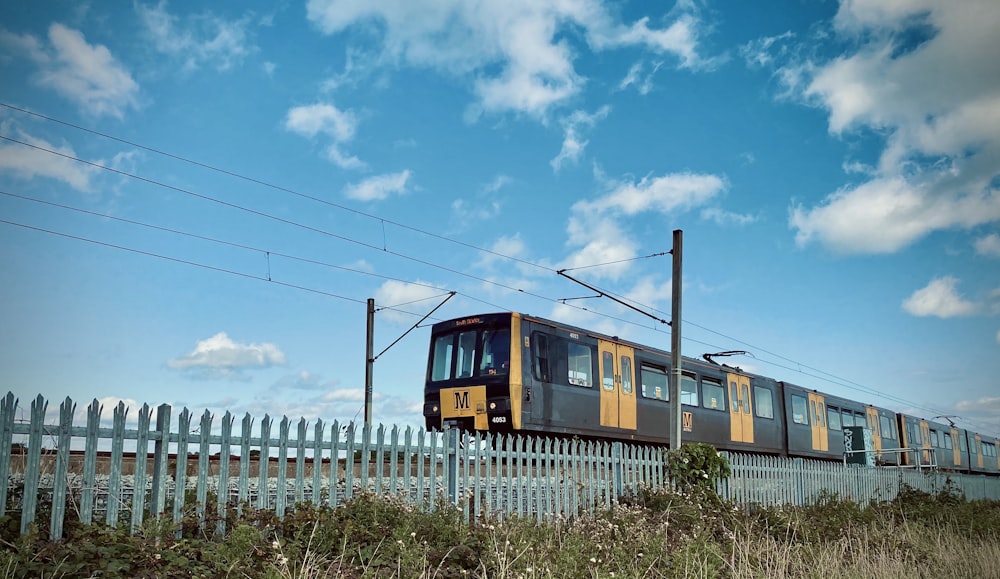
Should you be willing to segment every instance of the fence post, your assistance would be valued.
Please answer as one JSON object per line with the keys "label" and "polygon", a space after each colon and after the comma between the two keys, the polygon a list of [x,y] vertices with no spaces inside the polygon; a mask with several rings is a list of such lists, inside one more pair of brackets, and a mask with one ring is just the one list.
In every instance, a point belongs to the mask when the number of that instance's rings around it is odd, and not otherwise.
{"label": "fence post", "polygon": [[34,521],[39,487],[40,465],[44,418],[47,410],[47,401],[39,394],[31,405],[31,415],[28,439],[27,462],[24,480],[20,533],[23,535],[28,533],[31,525]]}
{"label": "fence post", "polygon": [[168,476],[169,434],[171,407],[166,404],[161,404],[157,409],[157,416],[154,448],[152,494],[150,505],[150,513],[156,518],[164,512],[166,497],[166,483]]}
{"label": "fence post", "polygon": [[796,478],[796,506],[804,506],[805,502],[804,468],[803,458],[795,458],[793,461],[793,468]]}
{"label": "fence post", "polygon": [[613,468],[613,481],[614,497],[611,498],[616,502],[623,494],[623,446],[621,442],[613,442],[611,447]]}
{"label": "fence post", "polygon": [[458,429],[450,428],[445,431],[447,441],[443,449],[446,456],[447,466],[447,477],[446,481],[448,498],[451,503],[458,506],[458,449],[459,433]]}
{"label": "fence post", "polygon": [[62,537],[64,517],[65,516],[70,450],[71,432],[76,405],[68,396],[60,406],[60,419],[56,452],[56,463],[53,484],[53,490],[50,520],[50,539],[58,542]]}
{"label": "fence post", "polygon": [[5,481],[0,487],[0,518],[6,514],[6,508],[8,485],[11,462],[13,430],[14,419],[18,401],[10,390],[0,403],[0,481]]}

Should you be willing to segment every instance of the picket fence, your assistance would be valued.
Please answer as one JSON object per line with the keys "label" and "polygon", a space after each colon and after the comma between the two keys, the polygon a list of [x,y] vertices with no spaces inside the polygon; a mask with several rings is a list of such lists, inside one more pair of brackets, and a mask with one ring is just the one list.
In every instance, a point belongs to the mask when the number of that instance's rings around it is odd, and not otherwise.
{"label": "picket fence", "polygon": [[[87,524],[102,519],[111,526],[127,525],[134,533],[148,517],[170,516],[175,523],[204,525],[214,510],[218,531],[224,531],[224,515],[231,509],[271,509],[280,517],[295,503],[337,506],[363,492],[396,496],[422,509],[457,508],[471,520],[517,515],[543,521],[611,507],[618,499],[644,486],[659,488],[669,484],[665,454],[660,447],[607,442],[513,436],[469,435],[450,430],[440,432],[315,421],[311,430],[305,418],[298,421],[292,438],[292,422],[285,416],[278,423],[278,437],[271,435],[275,420],[266,414],[254,429],[254,417],[244,415],[238,435],[233,432],[235,418],[227,411],[218,425],[207,410],[192,429],[192,413],[184,407],[172,431],[171,406],[162,404],[153,411],[147,404],[138,410],[134,428],[127,428],[129,409],[121,402],[113,410],[110,428],[101,425],[103,408],[96,399],[86,409],[86,426],[74,426],[76,404],[68,397],[60,404],[58,424],[45,424],[48,402],[40,395],[32,401],[28,421],[17,420],[19,401],[10,392],[0,402],[0,481],[0,516],[20,514],[21,533],[46,524],[50,539],[61,539],[67,515]],[[837,463],[730,453],[731,476],[717,487],[722,496],[749,505],[807,504],[827,492],[860,501],[893,499],[905,484],[931,493],[949,487],[972,499],[1000,499],[1000,479],[994,477],[849,467]]]}

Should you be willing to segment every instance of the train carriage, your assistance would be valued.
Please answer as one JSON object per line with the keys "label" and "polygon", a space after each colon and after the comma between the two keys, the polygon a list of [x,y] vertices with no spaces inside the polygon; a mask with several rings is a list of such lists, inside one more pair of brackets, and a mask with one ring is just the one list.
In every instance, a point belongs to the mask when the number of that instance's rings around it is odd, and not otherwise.
{"label": "train carriage", "polygon": [[720,449],[839,460],[845,455],[844,429],[855,425],[870,429],[877,463],[885,465],[930,466],[984,473],[1000,473],[997,439],[813,390],[706,361],[683,357],[679,401],[671,400],[672,367],[670,353],[600,333],[528,315],[508,312],[477,315],[440,322],[432,326],[424,402],[425,426],[432,431],[446,427],[497,433],[516,432],[642,442],[669,445],[674,402],[682,405],[682,430],[684,442],[706,442]]}
{"label": "train carriage", "polygon": [[[671,412],[670,390],[671,370],[669,353],[575,327],[516,313],[480,315],[437,323],[433,326],[425,391],[424,416],[429,430],[448,426],[471,430],[499,432],[523,431],[559,435],[609,438],[669,444]],[[780,392],[776,381],[685,357],[682,368],[683,429],[686,440],[710,443],[721,449],[784,453],[784,414],[777,412]]]}

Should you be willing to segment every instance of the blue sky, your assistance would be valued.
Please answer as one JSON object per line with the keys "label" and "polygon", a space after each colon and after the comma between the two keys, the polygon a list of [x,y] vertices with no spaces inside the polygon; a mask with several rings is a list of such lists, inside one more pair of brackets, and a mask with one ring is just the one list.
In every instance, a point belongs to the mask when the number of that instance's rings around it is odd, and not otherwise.
{"label": "blue sky", "polygon": [[[7,2],[0,5],[0,386],[26,402],[33,397],[155,404],[165,402],[213,412],[349,420],[363,416],[365,299],[377,300],[375,351],[381,351],[453,291],[458,293],[432,316],[436,320],[498,310],[524,311],[668,348],[669,329],[605,299],[567,300],[591,294],[555,273],[560,269],[669,317],[671,257],[671,230],[684,230],[684,355],[735,349],[753,353],[732,362],[761,374],[922,416],[958,415],[960,425],[992,434],[1000,431],[1000,54],[1000,4],[992,0],[724,3],[695,1],[606,3],[595,0],[440,0],[354,1],[312,0],[279,2]],[[410,333],[375,362],[375,420],[418,425],[429,329]]]}

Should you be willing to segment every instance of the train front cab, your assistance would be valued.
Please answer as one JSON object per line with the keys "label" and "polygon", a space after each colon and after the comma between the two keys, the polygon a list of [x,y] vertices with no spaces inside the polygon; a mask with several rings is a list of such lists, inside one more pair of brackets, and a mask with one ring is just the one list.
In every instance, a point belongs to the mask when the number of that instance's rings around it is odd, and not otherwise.
{"label": "train front cab", "polygon": [[522,421],[521,408],[522,370],[520,341],[520,317],[516,314],[488,314],[436,323],[433,327],[425,387],[424,408],[425,423],[428,430],[441,430],[445,425],[468,430],[491,430],[503,432],[518,429]]}

